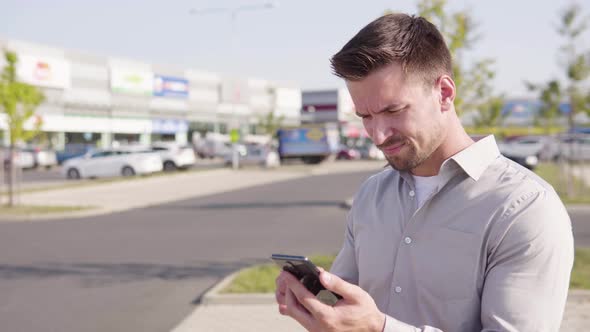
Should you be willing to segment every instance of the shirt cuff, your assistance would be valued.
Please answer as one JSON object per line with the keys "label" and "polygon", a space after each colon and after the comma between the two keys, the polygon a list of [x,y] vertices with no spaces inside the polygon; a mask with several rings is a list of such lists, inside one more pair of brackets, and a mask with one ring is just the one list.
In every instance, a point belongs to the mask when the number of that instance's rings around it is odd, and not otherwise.
{"label": "shirt cuff", "polygon": [[391,316],[385,315],[385,323],[384,327],[383,332],[421,332],[422,330],[410,325],[397,320]]}

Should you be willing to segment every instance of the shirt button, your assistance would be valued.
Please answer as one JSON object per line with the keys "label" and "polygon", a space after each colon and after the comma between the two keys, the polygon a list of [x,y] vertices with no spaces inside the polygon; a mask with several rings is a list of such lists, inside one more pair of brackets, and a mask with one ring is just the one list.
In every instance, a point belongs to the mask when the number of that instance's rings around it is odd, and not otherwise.
{"label": "shirt button", "polygon": [[412,189],[409,193],[410,198],[411,197],[414,197],[415,195],[415,193]]}
{"label": "shirt button", "polygon": [[404,241],[406,244],[410,244],[412,243],[412,239],[410,237],[406,237],[404,240]]}
{"label": "shirt button", "polygon": [[402,292],[402,288],[398,286],[396,287],[395,288],[395,292],[397,293],[401,293]]}

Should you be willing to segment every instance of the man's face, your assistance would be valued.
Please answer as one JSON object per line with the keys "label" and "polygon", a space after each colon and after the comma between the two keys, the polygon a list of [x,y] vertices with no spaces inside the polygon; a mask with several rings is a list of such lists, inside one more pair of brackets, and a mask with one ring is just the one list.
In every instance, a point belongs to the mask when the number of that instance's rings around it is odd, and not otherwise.
{"label": "man's face", "polygon": [[406,78],[399,64],[391,64],[371,74],[360,81],[347,81],[347,85],[354,103],[356,112],[362,119],[364,127],[373,141],[383,152],[390,165],[397,170],[411,171],[425,162],[440,145],[444,138],[443,123],[443,116],[440,106],[440,95],[435,88],[434,84],[430,87],[425,87],[424,83],[418,80]]}

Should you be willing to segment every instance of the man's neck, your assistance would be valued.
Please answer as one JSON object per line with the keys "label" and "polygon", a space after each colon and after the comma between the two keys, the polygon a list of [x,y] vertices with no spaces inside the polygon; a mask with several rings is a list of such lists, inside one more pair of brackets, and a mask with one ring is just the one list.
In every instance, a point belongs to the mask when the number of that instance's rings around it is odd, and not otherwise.
{"label": "man's neck", "polygon": [[475,143],[460,124],[454,124],[450,129],[446,138],[436,150],[432,153],[430,157],[417,167],[411,170],[411,174],[425,177],[438,175],[443,162],[471,145],[471,144]]}

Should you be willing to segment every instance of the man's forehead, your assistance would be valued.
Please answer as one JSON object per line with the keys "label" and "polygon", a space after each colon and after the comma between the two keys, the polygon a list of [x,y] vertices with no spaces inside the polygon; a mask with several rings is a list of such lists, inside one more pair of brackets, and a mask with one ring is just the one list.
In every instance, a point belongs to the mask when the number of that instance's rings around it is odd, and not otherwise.
{"label": "man's forehead", "polygon": [[383,109],[387,107],[394,107],[403,104],[401,90],[393,91],[384,86],[380,87],[376,87],[373,89],[367,89],[355,87],[351,85],[347,85],[357,112],[365,113],[370,111],[375,112]]}

